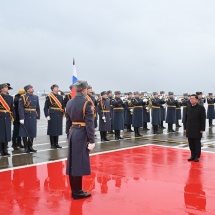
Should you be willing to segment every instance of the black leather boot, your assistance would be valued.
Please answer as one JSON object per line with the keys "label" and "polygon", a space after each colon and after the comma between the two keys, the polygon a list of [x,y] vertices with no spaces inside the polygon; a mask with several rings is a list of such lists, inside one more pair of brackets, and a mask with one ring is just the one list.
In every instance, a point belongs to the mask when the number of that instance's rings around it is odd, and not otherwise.
{"label": "black leather boot", "polygon": [[102,141],[104,141],[104,138],[103,131],[100,131],[101,142]]}
{"label": "black leather boot", "polygon": [[111,140],[107,139],[107,131],[103,131],[103,137],[104,141],[109,141]]}
{"label": "black leather boot", "polygon": [[55,142],[55,146],[58,148],[62,148],[62,146],[59,146],[58,142],[59,138],[59,136],[54,136]]}
{"label": "black leather boot", "polygon": [[124,138],[120,136],[120,130],[118,130],[118,139],[122,139]]}
{"label": "black leather boot", "polygon": [[4,156],[3,145],[3,143],[0,143],[0,155],[3,156]]}
{"label": "black leather boot", "polygon": [[30,150],[29,150],[27,137],[23,137],[23,141],[25,149],[26,154],[27,153],[30,153]]}
{"label": "black leather boot", "polygon": [[139,131],[139,126],[137,129],[137,133],[140,138],[142,136]]}
{"label": "black leather boot", "polygon": [[33,138],[28,138],[28,147],[30,152],[37,152],[37,150],[33,149]]}
{"label": "black leather boot", "polygon": [[17,139],[17,146],[21,148],[25,148],[23,144],[22,143],[22,138],[18,136]]}
{"label": "black leather boot", "polygon": [[54,136],[50,136],[50,144],[52,149],[57,149],[56,144],[55,146],[55,141]]}

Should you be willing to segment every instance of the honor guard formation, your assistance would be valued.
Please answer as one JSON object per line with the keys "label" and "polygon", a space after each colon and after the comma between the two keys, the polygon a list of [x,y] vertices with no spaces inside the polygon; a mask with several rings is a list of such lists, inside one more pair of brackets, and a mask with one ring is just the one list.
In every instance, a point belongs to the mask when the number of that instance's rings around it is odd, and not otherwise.
{"label": "honor guard formation", "polygon": [[[151,123],[153,134],[160,134],[164,128],[164,122],[168,123],[168,132],[175,132],[173,126],[180,127],[179,120],[182,120],[184,128],[186,109],[190,104],[189,94],[184,92],[183,97],[179,98],[175,97],[173,92],[168,92],[167,97],[164,91],[156,92],[149,96],[146,92],[127,92],[122,100],[121,91],[115,91],[113,96],[112,90],[102,91],[97,97],[92,90],[92,86],[87,85],[87,94],[84,99],[90,103],[93,111],[93,124],[94,128],[98,128],[100,132],[101,141],[109,141],[107,134],[115,134],[115,140],[123,139],[120,133],[126,128],[128,132],[134,132],[134,137],[142,137],[140,128],[148,132],[148,123]],[[38,96],[34,95],[34,90],[32,85],[26,85],[24,89],[20,89],[13,99],[8,90],[12,89],[9,83],[0,84],[0,89],[1,93],[0,98],[0,150],[1,156],[9,155],[7,150],[8,146],[8,142],[12,141],[12,145],[13,149],[24,148],[26,153],[37,152],[33,147],[34,138],[37,136],[37,122],[40,118],[40,108]],[[43,111],[48,123],[47,133],[50,137],[50,147],[53,149],[63,148],[58,143],[59,136],[63,134],[63,117],[65,117],[67,103],[72,99],[72,85],[69,87],[71,92],[63,97],[59,92],[59,87],[56,83],[51,86],[51,92],[47,95]],[[211,92],[205,99],[201,92],[196,92],[198,99],[198,103],[203,106],[206,100],[208,105],[207,112],[207,118],[209,122],[209,126],[213,126],[212,121],[215,117],[214,105],[215,99]],[[11,131],[11,121],[13,124],[13,131]]]}

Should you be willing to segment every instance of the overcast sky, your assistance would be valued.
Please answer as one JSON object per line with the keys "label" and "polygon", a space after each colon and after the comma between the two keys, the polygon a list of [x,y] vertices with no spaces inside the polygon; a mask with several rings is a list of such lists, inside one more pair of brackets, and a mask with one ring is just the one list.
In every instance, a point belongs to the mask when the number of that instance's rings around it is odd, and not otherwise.
{"label": "overcast sky", "polygon": [[13,93],[27,84],[32,84],[36,91],[49,91],[52,84],[57,83],[61,90],[67,90],[72,81],[72,59],[75,58],[77,71],[79,79],[86,80],[93,86],[94,91],[99,93],[104,90],[138,91],[172,91],[178,94],[186,92],[192,93],[196,91],[215,92],[215,82],[214,78],[215,64],[215,0],[209,0],[130,0],[110,0],[106,1],[98,0],[80,0],[76,1],[70,0],[0,0],[0,83],[9,82],[14,89]]}

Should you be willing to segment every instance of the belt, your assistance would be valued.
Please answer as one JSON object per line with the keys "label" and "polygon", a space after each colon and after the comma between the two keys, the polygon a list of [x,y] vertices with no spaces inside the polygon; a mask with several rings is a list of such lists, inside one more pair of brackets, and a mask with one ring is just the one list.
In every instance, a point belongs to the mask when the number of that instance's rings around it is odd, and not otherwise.
{"label": "belt", "polygon": [[129,107],[129,109],[133,109],[135,107]]}
{"label": "belt", "polygon": [[176,108],[176,106],[170,105],[168,105],[168,109],[169,107],[172,108]]}
{"label": "belt", "polygon": [[214,104],[208,104],[208,106],[214,106]]}
{"label": "belt", "polygon": [[79,125],[85,127],[86,125],[86,123],[84,122],[72,122],[72,125]]}
{"label": "belt", "polygon": [[11,121],[14,121],[14,118],[12,112],[10,112],[6,110],[0,109],[0,112],[9,113],[10,115]]}
{"label": "belt", "polygon": [[177,110],[181,110],[181,108],[176,108]]}
{"label": "belt", "polygon": [[54,110],[58,110],[61,111],[61,108],[50,107],[50,109]]}
{"label": "belt", "polygon": [[152,108],[161,108],[158,106],[152,106]]}
{"label": "belt", "polygon": [[112,108],[115,110],[123,110],[125,108],[120,107],[118,108]]}
{"label": "belt", "polygon": [[36,112],[36,109],[30,108],[24,108],[24,110],[28,111],[32,111]]}
{"label": "belt", "polygon": [[100,112],[110,112],[110,110],[103,110]]}
{"label": "belt", "polygon": [[187,106],[183,106],[183,108],[187,108]]}
{"label": "belt", "polygon": [[143,106],[134,106],[134,108],[143,108]]}

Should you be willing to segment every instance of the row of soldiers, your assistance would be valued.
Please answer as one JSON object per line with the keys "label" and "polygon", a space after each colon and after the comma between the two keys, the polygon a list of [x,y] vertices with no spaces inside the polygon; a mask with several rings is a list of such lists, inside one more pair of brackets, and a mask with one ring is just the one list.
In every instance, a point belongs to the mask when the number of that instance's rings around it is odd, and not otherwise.
{"label": "row of soldiers", "polygon": [[[91,102],[94,110],[94,126],[97,127],[97,121],[99,121],[99,129],[101,137],[101,141],[108,141],[107,133],[115,133],[115,139],[117,140],[122,139],[120,132],[126,126],[128,132],[132,132],[131,127],[134,127],[135,137],[141,136],[139,129],[142,126],[144,130],[148,130],[147,123],[151,121],[153,129],[153,133],[158,134],[158,127],[165,129],[163,122],[168,123],[168,132],[174,132],[173,125],[179,126],[178,121],[181,117],[181,106],[183,106],[183,114],[186,109],[186,106],[189,105],[189,99],[188,94],[185,93],[182,101],[177,100],[174,96],[173,92],[169,92],[168,97],[166,97],[164,91],[160,91],[160,96],[156,91],[150,98],[146,95],[142,98],[139,92],[135,92],[134,95],[130,92],[125,100],[122,100],[120,91],[116,91],[114,98],[111,90],[101,92],[99,99],[96,99],[92,91],[92,87],[88,86],[86,99]],[[26,85],[24,89],[20,89],[18,93],[14,98],[8,94],[8,90],[12,89],[8,83],[0,84],[0,89],[1,93],[0,98],[0,155],[9,155],[7,150],[8,144],[12,138],[12,146],[15,150],[19,148],[24,148],[26,153],[37,151],[33,148],[33,141],[37,134],[37,122],[40,118],[40,108],[38,96],[34,95],[34,90],[32,85]],[[65,97],[59,94],[59,86],[55,84],[51,86],[51,92],[46,98],[44,109],[44,113],[48,123],[47,133],[50,137],[50,144],[52,149],[62,148],[58,142],[59,136],[63,134],[63,119],[67,102],[72,98],[72,93],[67,94]],[[211,93],[207,99],[208,105],[208,113],[209,125],[212,126],[212,120],[215,118],[214,107],[215,100]],[[202,93],[197,92],[199,99],[199,103],[203,105],[205,101],[202,97]],[[13,121],[13,133],[11,139],[11,121]],[[70,86],[70,90],[72,91],[72,86]],[[181,121],[184,122],[184,117]],[[24,145],[22,145],[22,138]],[[150,112],[151,114],[151,120],[150,119]]]}

